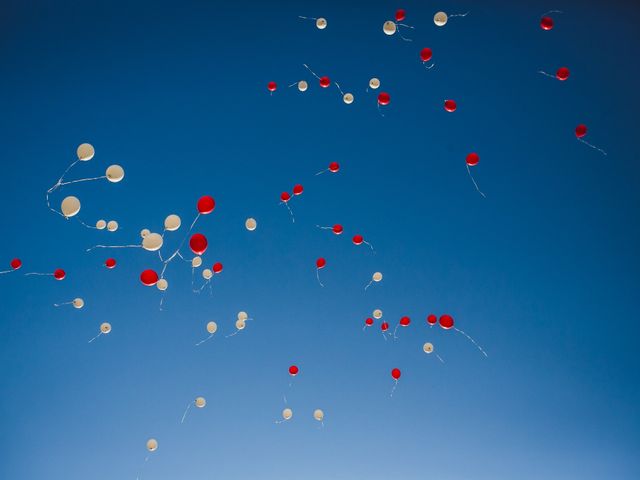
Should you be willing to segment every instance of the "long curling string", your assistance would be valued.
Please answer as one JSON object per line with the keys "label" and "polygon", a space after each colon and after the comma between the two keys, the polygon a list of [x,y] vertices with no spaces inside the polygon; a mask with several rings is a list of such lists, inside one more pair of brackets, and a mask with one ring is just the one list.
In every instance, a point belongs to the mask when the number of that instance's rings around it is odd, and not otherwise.
{"label": "long curling string", "polygon": [[188,412],[191,407],[193,402],[190,402],[185,410],[180,423],[183,424]]}
{"label": "long curling string", "polygon": [[317,280],[321,287],[325,287],[324,286],[320,280],[319,273],[320,268],[319,270],[317,267],[316,272]]}
{"label": "long curling string", "polygon": [[394,380],[395,382],[390,394],[390,397],[393,397],[393,395],[396,389],[398,384],[398,380]]}
{"label": "long curling string", "polygon": [[364,289],[365,291],[372,285],[373,281],[372,279],[365,287]]}
{"label": "long curling string", "polygon": [[466,169],[467,167],[468,174],[474,185],[478,193],[479,193],[483,196],[482,197],[486,198],[486,196],[479,188],[475,180],[472,175],[468,164],[466,164]]}
{"label": "long curling string", "polygon": [[116,246],[110,245],[96,245],[86,249],[86,252],[89,252],[97,248],[142,248],[142,245],[137,244],[137,245],[132,244],[130,245],[114,245]]}
{"label": "long curling string", "polygon": [[293,223],[295,223],[295,218],[292,209],[289,207],[288,202],[280,202],[284,204],[288,210],[291,216],[292,222]]}
{"label": "long curling string", "polygon": [[[414,40],[406,38],[400,33],[400,29],[397,29],[398,34],[402,40],[409,42],[411,42]],[[413,28],[415,27],[400,23],[395,24],[398,26],[401,26],[406,28],[415,29]]]}
{"label": "long curling string", "polygon": [[454,327],[454,330],[462,334],[474,344],[482,353],[485,357],[488,357],[488,355],[478,343],[466,333],[458,328]]}
{"label": "long curling string", "polygon": [[459,17],[465,17],[471,12],[469,11],[465,12],[467,13],[461,14],[456,14],[448,15],[448,18]]}
{"label": "long curling string", "polygon": [[314,76],[318,79],[320,79],[320,77],[314,72],[309,68],[307,64],[303,64],[304,67]]}

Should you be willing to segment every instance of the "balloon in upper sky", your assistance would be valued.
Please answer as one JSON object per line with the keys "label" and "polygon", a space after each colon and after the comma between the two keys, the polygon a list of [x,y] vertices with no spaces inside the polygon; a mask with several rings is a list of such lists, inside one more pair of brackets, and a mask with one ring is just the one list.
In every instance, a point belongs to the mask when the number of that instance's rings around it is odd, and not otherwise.
{"label": "balloon in upper sky", "polygon": [[94,147],[88,143],[82,143],[77,149],[77,156],[80,161],[89,161],[94,157],[95,153]]}
{"label": "balloon in upper sky", "polygon": [[397,30],[397,28],[396,24],[392,21],[389,20],[384,22],[383,27],[383,31],[385,34],[390,36],[395,34]]}
{"label": "balloon in upper sky", "polygon": [[150,251],[156,251],[160,249],[163,245],[163,238],[161,234],[155,233],[150,233],[144,237],[143,236],[142,246],[145,250]]}
{"label": "balloon in upper sky", "polygon": [[105,175],[108,181],[114,183],[118,183],[124,178],[125,174],[124,170],[121,166],[117,165],[112,165],[107,168]]}
{"label": "balloon in upper sky", "polygon": [[448,18],[447,14],[444,12],[440,11],[435,14],[433,19],[436,26],[441,27],[447,24]]}
{"label": "balloon in upper sky", "polygon": [[64,216],[68,218],[75,216],[80,211],[81,207],[80,201],[77,197],[73,196],[68,196],[62,201],[61,206],[61,210]]}
{"label": "balloon in upper sky", "polygon": [[170,214],[165,218],[164,225],[165,230],[170,231],[175,231],[179,229],[181,225],[181,220],[179,216],[175,214]]}

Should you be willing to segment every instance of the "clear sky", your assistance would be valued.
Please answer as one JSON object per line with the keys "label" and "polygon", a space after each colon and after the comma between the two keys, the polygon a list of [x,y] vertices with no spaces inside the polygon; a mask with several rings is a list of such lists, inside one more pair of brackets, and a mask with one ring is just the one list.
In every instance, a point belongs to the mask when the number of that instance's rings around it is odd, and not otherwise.
{"label": "clear sky", "polygon": [[[634,479],[640,477],[640,401],[637,318],[640,173],[636,132],[640,93],[637,87],[640,9],[631,2],[423,2],[226,2],[182,1],[26,2],[4,0],[0,9],[0,156],[3,174],[0,271],[16,256],[24,261],[21,271],[0,277],[0,479],[68,480],[297,479]],[[206,193],[216,198],[216,210],[196,225],[210,240],[204,264],[224,263],[211,291],[193,294],[189,265],[171,263],[162,312],[159,291],[139,284],[141,270],[160,267],[157,257],[140,249],[84,252],[90,245],[137,243],[142,228],[160,231],[166,214],[177,213],[187,225],[194,218],[196,200]],[[123,183],[91,182],[66,187],[51,198],[56,205],[68,194],[82,199],[82,220],[116,219],[122,227],[115,233],[87,229],[47,211],[43,194],[73,160],[78,143],[93,143],[96,158],[73,168],[69,179],[98,176],[113,162],[126,168]],[[377,326],[362,332],[363,321],[377,307],[393,327],[404,314],[413,320],[396,341],[382,339]],[[428,313],[448,313],[489,352],[487,359],[459,333],[426,326]],[[399,7],[406,8],[409,42],[382,34],[382,25]],[[301,64],[305,63],[356,96],[353,105],[344,105],[336,88],[321,89]],[[383,118],[366,83],[375,75],[392,98]],[[297,222],[293,223],[278,197],[296,183],[306,191],[291,202]],[[467,175],[463,158],[473,150],[481,156],[473,172],[487,199],[478,195]],[[606,157],[576,141],[573,131],[578,122],[589,126],[588,140],[608,151]],[[437,10],[469,14],[438,29],[431,20]],[[240,309],[254,319],[241,334],[228,339]],[[61,267],[68,273],[65,281],[22,275]],[[569,66],[572,76],[564,83],[535,73]],[[552,32],[539,29],[539,17],[547,10],[559,9]],[[179,424],[185,406],[200,394],[209,402]],[[433,48],[435,67],[427,71],[417,57],[423,47]],[[210,319],[220,326],[215,338],[196,348]],[[114,331],[88,344],[103,321],[111,322]],[[160,445],[145,465],[145,441],[156,437]],[[366,236],[377,253],[349,241],[356,232]],[[285,396],[295,416],[277,426]],[[314,227],[336,223],[346,228],[340,237]],[[400,367],[403,374],[392,398],[390,369]],[[323,32],[297,15],[329,19]],[[168,253],[185,235],[184,229],[166,236]],[[315,259],[326,257],[321,289],[316,280]],[[340,173],[314,176],[332,161],[341,162]],[[84,297],[85,309],[51,306]],[[311,85],[305,94],[286,86],[303,78]],[[294,362],[302,370],[290,388],[287,367]],[[382,283],[363,289],[374,271],[385,274]],[[421,351],[430,340],[445,363]],[[458,101],[455,114],[442,110],[446,97]],[[311,416],[317,407],[325,411],[324,429]],[[249,215],[259,222],[255,233],[243,229]],[[114,271],[102,266],[108,255],[119,261]],[[271,96],[265,86],[272,79],[280,88]]]}

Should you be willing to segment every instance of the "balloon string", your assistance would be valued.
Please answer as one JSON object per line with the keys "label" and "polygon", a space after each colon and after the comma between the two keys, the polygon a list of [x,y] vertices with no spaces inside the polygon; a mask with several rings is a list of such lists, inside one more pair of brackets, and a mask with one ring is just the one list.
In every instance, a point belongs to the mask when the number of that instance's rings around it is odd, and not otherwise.
{"label": "balloon string", "polygon": [[339,84],[337,83],[339,82],[334,82],[335,85],[338,89],[342,96],[344,96],[344,93],[341,88]]}
{"label": "balloon string", "polygon": [[363,243],[369,246],[372,251],[375,254],[376,253],[374,248],[372,244],[368,242],[363,240]]}
{"label": "balloon string", "polygon": [[309,19],[313,20],[317,20],[317,18],[312,17],[298,16],[298,18],[307,20]]}
{"label": "balloon string", "polygon": [[229,335],[225,336],[225,338],[229,338],[238,334],[242,330],[238,329],[235,332]]}
{"label": "balloon string", "polygon": [[397,324],[394,330],[393,335],[394,340],[396,340],[398,338],[396,334],[399,327],[399,324]]}
{"label": "balloon string", "polygon": [[372,279],[365,287],[364,289],[365,291],[372,285],[373,281]]}
{"label": "balloon string", "polygon": [[283,394],[283,398],[285,406],[288,402],[286,396],[286,395]]}
{"label": "balloon string", "polygon": [[398,384],[398,380],[396,380],[394,379],[395,382],[390,394],[390,397],[393,397],[393,395],[396,389]]}
{"label": "balloon string", "polygon": [[435,353],[436,357],[440,360],[440,362],[444,364],[445,363],[443,359],[436,353],[436,355]]}
{"label": "balloon string", "polygon": [[387,341],[386,332],[384,331],[383,330],[382,335],[384,340]]}
{"label": "balloon string", "polygon": [[[411,42],[414,40],[404,37],[401,32],[400,34],[400,29],[397,29],[398,34],[402,40],[409,42]],[[396,25],[412,29],[415,29],[413,28],[415,27],[404,24],[398,23]]]}
{"label": "balloon string", "polygon": [[288,88],[290,88],[297,85],[299,83],[297,82],[292,83],[294,84],[288,85]]}
{"label": "balloon string", "polygon": [[466,169],[467,167],[468,174],[474,185],[476,189],[482,196],[482,197],[486,198],[486,196],[479,188],[477,184],[470,171],[469,166],[470,165],[466,164]]}
{"label": "balloon string", "polygon": [[210,334],[208,337],[201,341],[195,344],[195,346],[198,346],[202,344],[213,337],[214,334]]}
{"label": "balloon string", "polygon": [[323,286],[324,288],[324,286],[320,280],[319,274],[319,270],[321,269],[317,268],[316,270],[316,274],[318,282],[322,288]]}
{"label": "balloon string", "polygon": [[542,15],[542,17],[547,16],[549,14],[554,13],[558,13],[563,14],[563,12],[558,10],[551,10],[547,12]]}
{"label": "balloon string", "polygon": [[455,327],[453,327],[455,331],[456,331],[462,334],[468,339],[482,352],[485,357],[488,357],[488,355],[478,343],[466,333],[463,331]]}
{"label": "balloon string", "polygon": [[327,169],[320,171],[319,172],[315,174],[317,176],[325,173],[329,170]]}
{"label": "balloon string", "polygon": [[23,275],[28,276],[33,276],[31,275],[40,276],[53,276],[53,273],[43,273],[29,272],[31,273],[26,273]]}
{"label": "balloon string", "polygon": [[465,17],[471,12],[469,11],[463,14],[456,14],[448,15],[448,18],[459,17]]}
{"label": "balloon string", "polygon": [[72,162],[63,173],[56,183],[49,189],[47,193],[51,193],[61,186],[64,177],[69,171],[69,170],[79,162],[79,160],[75,160],[77,161]]}
{"label": "balloon string", "polygon": [[293,223],[295,223],[295,218],[292,210],[288,204],[288,202],[280,202],[284,204],[288,210],[291,216],[292,222]]}
{"label": "balloon string", "polygon": [[377,107],[379,114],[383,117],[385,117],[384,113],[382,113],[382,110],[380,108],[380,104],[378,101],[377,106]]}
{"label": "balloon string", "polygon": [[547,76],[547,77],[555,79],[557,77],[554,75],[552,75],[546,72],[540,70],[540,71],[537,72],[537,73]]}
{"label": "balloon string", "polygon": [[59,307],[65,305],[73,304],[73,301],[69,301],[71,302],[65,302],[58,304],[53,304],[54,307]]}
{"label": "balloon string", "polygon": [[7,274],[12,272],[16,270],[11,269],[13,270],[0,271],[0,275],[3,274]]}
{"label": "balloon string", "polygon": [[101,179],[105,179],[108,177],[106,176],[98,176],[100,177],[96,177],[80,179],[64,182],[58,184],[58,186],[62,186],[77,183],[91,181],[93,181]]}
{"label": "balloon string", "polygon": [[426,62],[423,62],[423,64],[427,70],[428,70],[432,69],[435,65],[435,63],[430,64],[432,65],[426,66]]}
{"label": "balloon string", "polygon": [[88,341],[88,343],[91,343],[101,335],[102,335],[102,332],[100,332],[100,333]]}
{"label": "balloon string", "polygon": [[302,65],[314,76],[318,79],[320,79],[320,77],[315,73],[305,64]]}
{"label": "balloon string", "polygon": [[581,138],[578,138],[579,141],[588,146],[598,151],[604,155],[607,156],[607,153],[603,150],[593,145]]}
{"label": "balloon string", "polygon": [[316,227],[322,229],[327,230],[331,230],[334,228],[329,226],[324,226],[316,225]]}
{"label": "balloon string", "polygon": [[86,249],[86,253],[87,252],[91,251],[97,248],[139,248],[143,247],[140,245],[115,245],[117,246],[109,245],[96,245]]}
{"label": "balloon string", "polygon": [[97,229],[97,227],[89,225],[84,222],[80,219],[76,217],[75,217],[78,222],[82,225],[87,228],[94,229],[98,230]]}
{"label": "balloon string", "polygon": [[180,423],[183,424],[187,414],[190,408],[191,408],[192,402],[190,402],[187,407],[183,415]]}

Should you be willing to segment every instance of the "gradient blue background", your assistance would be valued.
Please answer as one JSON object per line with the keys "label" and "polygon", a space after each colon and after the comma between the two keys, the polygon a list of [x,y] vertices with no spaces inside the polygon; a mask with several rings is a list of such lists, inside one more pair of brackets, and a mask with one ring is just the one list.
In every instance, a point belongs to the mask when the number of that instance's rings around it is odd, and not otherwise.
{"label": "gradient blue background", "polygon": [[[0,479],[135,479],[144,463],[146,438],[156,437],[160,445],[142,471],[141,479],[540,479],[631,479],[640,477],[640,402],[637,317],[639,221],[637,110],[640,106],[638,52],[640,9],[629,2],[381,2],[290,4],[271,2],[2,2],[0,13],[0,156],[3,170],[1,264],[18,255],[25,262],[21,272],[67,269],[66,281],[15,274],[0,277]],[[198,196],[214,195],[217,209],[197,225],[211,243],[204,262],[222,261],[226,267],[210,294],[191,294],[191,270],[186,264],[171,264],[164,310],[159,312],[159,291],[139,285],[140,270],[159,267],[155,255],[139,250],[84,253],[93,243],[137,243],[141,227],[158,231],[166,214],[177,213],[190,223]],[[76,145],[87,140],[97,148],[94,160],[76,166],[69,178],[101,175],[112,162],[126,167],[123,183],[94,182],[66,188],[52,198],[79,195],[85,221],[116,218],[122,227],[115,233],[93,231],[53,215],[44,206],[44,194],[75,156]],[[396,342],[384,342],[377,330],[361,331],[362,321],[377,307],[393,325],[404,314],[414,320]],[[423,319],[429,313],[449,313],[489,351],[486,359],[461,335],[427,327]],[[407,9],[413,44],[382,34],[381,26],[399,6]],[[355,104],[344,105],[335,89],[321,90],[301,66],[305,62],[355,94]],[[365,88],[370,77],[378,76],[393,99],[383,119]],[[300,181],[306,192],[292,202],[297,221],[293,224],[277,197]],[[487,198],[477,195],[464,168],[464,156],[476,150],[482,158],[474,173]],[[589,125],[589,140],[609,151],[607,158],[576,141],[572,131],[578,122]],[[240,335],[225,340],[240,309],[255,318]],[[472,13],[436,29],[431,16],[440,10]],[[538,28],[539,15],[550,9],[564,10],[549,33]],[[572,77],[562,83],[536,74],[541,68],[551,72],[566,64]],[[199,394],[209,403],[179,424],[184,407]],[[417,58],[424,45],[433,48],[436,67],[427,72]],[[216,339],[196,348],[209,319],[220,325]],[[316,282],[314,262],[319,255],[328,260],[321,289]],[[296,15],[327,17],[330,26],[322,32]],[[377,255],[348,241],[360,232],[376,246]],[[286,393],[295,418],[276,426]],[[87,345],[103,320],[112,323],[113,333]],[[84,310],[51,306],[78,296],[87,301]],[[333,159],[343,166],[338,175],[313,176]],[[446,365],[422,353],[423,342],[432,340]],[[346,226],[342,238],[314,228],[316,224]],[[376,269],[385,273],[383,282],[364,292],[363,287]],[[404,372],[395,395],[390,399],[393,366]],[[302,372],[290,389],[286,368],[295,362]],[[311,83],[305,95],[285,86],[304,78]],[[315,407],[326,411],[324,430],[311,417]],[[243,226],[246,216],[258,218],[258,229],[250,234]],[[443,111],[445,97],[459,101],[455,115]],[[101,265],[110,253],[120,262],[111,272]],[[272,79],[281,87],[271,97],[264,86]],[[183,237],[178,232],[166,237],[171,247]]]}

